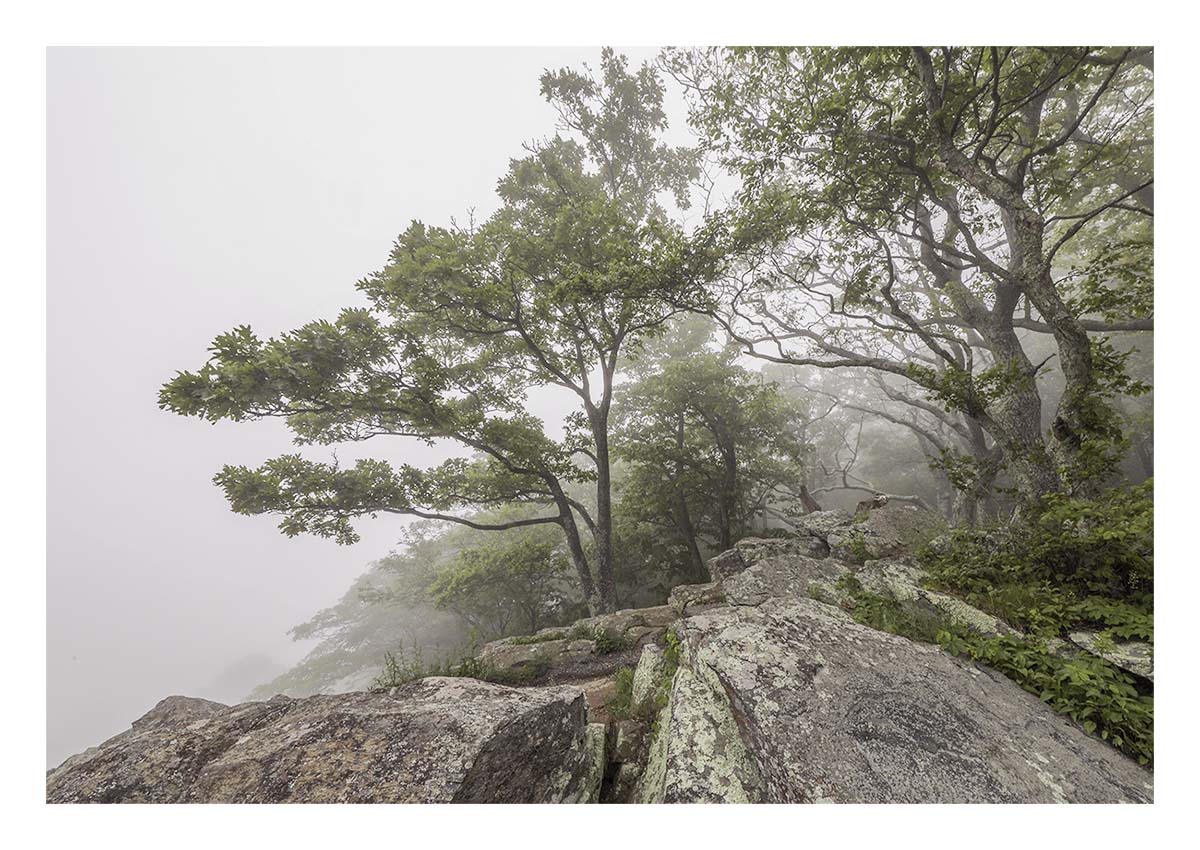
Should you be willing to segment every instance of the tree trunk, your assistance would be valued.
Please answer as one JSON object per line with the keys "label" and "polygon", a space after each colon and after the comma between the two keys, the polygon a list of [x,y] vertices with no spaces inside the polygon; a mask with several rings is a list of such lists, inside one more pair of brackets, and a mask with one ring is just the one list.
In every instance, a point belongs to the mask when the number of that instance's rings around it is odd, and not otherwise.
{"label": "tree trunk", "polygon": [[[1086,331],[1059,295],[1048,269],[1043,269],[1031,280],[1026,290],[1027,297],[1050,326],[1057,346],[1059,363],[1065,380],[1065,387],[1057,408],[1049,444],[1049,452],[1061,468],[1070,470],[1076,465],[1084,441],[1095,432],[1097,425],[1092,407],[1096,400],[1096,391],[1091,344]],[[1073,484],[1087,489],[1088,482],[1085,476]]]}
{"label": "tree trunk", "polygon": [[677,489],[677,500],[678,524],[688,552],[691,569],[690,578],[692,583],[704,583],[710,580],[708,570],[698,546],[695,530],[685,496],[682,490]]}
{"label": "tree trunk", "polygon": [[582,594],[590,615],[605,613],[593,579],[574,516],[568,507],[561,507],[560,524],[564,531],[573,565],[575,566]]}
{"label": "tree trunk", "polygon": [[821,506],[811,495],[806,484],[802,484],[799,492],[799,496],[802,506],[807,513],[811,513],[818,512],[823,510]]}
{"label": "tree trunk", "polygon": [[1042,404],[1036,381],[1036,368],[1027,356],[1013,325],[1012,314],[1020,295],[1015,288],[997,286],[997,303],[979,329],[993,355],[1001,389],[999,396],[974,418],[986,429],[1002,452],[1022,501],[1030,502],[1062,489],[1062,483],[1052,459],[1048,453],[1042,431]]}
{"label": "tree trunk", "polygon": [[740,521],[738,499],[738,467],[736,449],[732,438],[722,424],[714,433],[723,460],[725,484],[720,500],[720,523],[719,534],[721,552],[733,547],[733,525],[735,521]]}
{"label": "tree trunk", "polygon": [[[681,462],[677,460],[675,476],[672,480],[677,497],[677,524],[688,551],[692,583],[703,583],[709,581],[709,573],[698,546],[696,533],[685,494],[679,482],[682,471]],[[685,421],[682,413],[677,417],[676,438],[676,450],[681,456],[685,447]]]}
{"label": "tree trunk", "polygon": [[597,471],[595,528],[593,532],[595,547],[596,584],[601,611],[605,613],[612,612],[616,608],[612,539],[611,466],[607,429],[607,411],[592,415],[592,427],[596,450],[595,454]]}

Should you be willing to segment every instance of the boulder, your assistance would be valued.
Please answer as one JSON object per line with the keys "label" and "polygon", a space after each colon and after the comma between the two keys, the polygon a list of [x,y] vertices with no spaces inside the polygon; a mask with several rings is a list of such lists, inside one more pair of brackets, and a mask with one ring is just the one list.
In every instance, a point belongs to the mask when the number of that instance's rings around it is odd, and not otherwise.
{"label": "boulder", "polygon": [[[739,548],[735,547],[712,557],[708,563],[709,571],[714,580],[713,585],[718,584],[729,577],[738,573],[745,569],[746,563]],[[676,587],[672,592],[672,597],[675,596]],[[697,587],[694,585],[686,587]]]}
{"label": "boulder", "polygon": [[647,734],[648,728],[646,724],[636,719],[625,719],[617,721],[611,725],[610,731],[611,746],[609,752],[609,761],[616,763],[639,763],[643,761],[645,748],[648,738]]}
{"label": "boulder", "polygon": [[478,657],[492,669],[499,672],[518,671],[561,664],[591,655],[594,647],[592,641],[577,641],[563,638],[532,643],[513,643],[506,641],[498,641],[485,644]]}
{"label": "boulder", "polygon": [[[679,616],[694,614],[721,603],[725,600],[725,594],[720,580],[709,583],[696,585],[681,585],[672,589],[668,601],[668,606]],[[735,550],[729,550],[736,556],[740,559],[740,554]],[[737,569],[744,569],[744,562]]]}
{"label": "boulder", "polygon": [[747,751],[728,701],[690,668],[683,667],[676,672],[665,717],[661,718],[636,792],[637,800],[644,803],[742,803],[763,801],[759,768]]}
{"label": "boulder", "polygon": [[513,689],[468,678],[427,678],[384,693],[360,693],[292,699],[284,697],[232,706],[184,697],[168,697],[121,735],[70,759],[47,775],[47,802],[585,802],[597,799],[604,765],[604,728],[589,729],[583,691],[570,687]]}
{"label": "boulder", "polygon": [[742,571],[749,564],[777,555],[801,555],[812,558],[823,558],[829,556],[829,551],[822,538],[802,532],[788,537],[756,538],[745,538],[737,542],[732,549],[715,556],[710,562],[710,570],[715,580],[722,581]]}
{"label": "boulder", "polygon": [[848,523],[830,529],[826,536],[832,557],[853,563],[862,563],[868,560],[888,558],[910,553],[919,546],[932,539],[944,528],[945,520],[931,512],[911,505],[904,505],[871,510],[859,515]]}
{"label": "boulder", "polygon": [[825,541],[835,529],[851,524],[854,518],[850,513],[842,510],[827,510],[813,512],[792,521],[799,533],[812,536]]}
{"label": "boulder", "polygon": [[[851,570],[847,565],[828,559],[818,559],[807,556],[803,547],[778,546],[752,555],[747,561],[748,565],[740,572],[724,580],[722,584],[727,602],[733,605],[759,605],[771,598],[786,597],[805,597],[818,593],[830,593],[838,579]],[[779,544],[788,541],[771,541]]]}
{"label": "boulder", "polygon": [[1149,802],[1152,798],[1152,774],[1099,739],[1092,736],[1000,674],[953,657],[936,648],[859,625],[840,609],[809,599],[772,599],[756,607],[736,606],[695,616],[676,624],[683,655],[636,794],[640,800],[657,802],[744,801],[781,802]]}
{"label": "boulder", "polygon": [[634,672],[630,700],[632,709],[636,712],[643,712],[648,710],[654,705],[666,674],[667,664],[662,651],[657,645],[649,645],[644,647]]}
{"label": "boulder", "polygon": [[587,680],[572,683],[583,690],[587,702],[589,719],[593,721],[604,722],[608,721],[608,706],[618,694],[614,678],[610,674]]}

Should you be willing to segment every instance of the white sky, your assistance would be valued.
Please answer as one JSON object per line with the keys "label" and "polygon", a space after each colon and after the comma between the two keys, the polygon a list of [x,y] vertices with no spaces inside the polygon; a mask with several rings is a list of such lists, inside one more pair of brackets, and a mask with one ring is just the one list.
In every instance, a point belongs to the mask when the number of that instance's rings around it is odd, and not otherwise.
{"label": "white sky", "polygon": [[[363,522],[363,543],[347,548],[318,538],[283,538],[271,518],[234,516],[210,478],[225,462],[253,464],[293,448],[279,423],[208,424],[157,410],[157,388],[178,370],[199,368],[214,335],[244,322],[267,336],[359,302],[353,283],[382,264],[393,239],[413,218],[442,224],[474,207],[481,217],[494,209],[493,186],[524,141],[553,132],[555,113],[537,94],[542,69],[598,61],[599,49],[161,49],[154,49],[53,49],[48,61],[48,764],[120,732],[162,697],[175,693],[203,696],[203,686],[235,661],[260,651],[288,664],[304,651],[285,637],[287,628],[337,600],[367,563],[387,553],[397,538],[398,520]],[[384,456],[399,462],[427,463],[440,459],[412,443],[389,447]],[[650,49],[625,50],[634,61],[654,56]],[[676,107],[672,136],[682,136],[682,114]]]}

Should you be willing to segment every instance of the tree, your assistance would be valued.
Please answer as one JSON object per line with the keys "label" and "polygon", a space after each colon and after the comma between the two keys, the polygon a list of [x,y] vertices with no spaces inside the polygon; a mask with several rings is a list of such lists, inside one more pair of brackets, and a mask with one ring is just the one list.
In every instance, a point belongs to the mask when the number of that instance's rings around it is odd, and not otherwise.
{"label": "tree", "polygon": [[562,579],[567,565],[558,550],[561,541],[543,527],[506,532],[496,541],[462,551],[432,582],[428,590],[437,608],[454,612],[482,637],[493,638],[515,633],[534,633],[571,606],[562,593]]}
{"label": "tree", "polygon": [[[1099,333],[1153,329],[1150,310],[1152,51],[1147,48],[790,49],[674,51],[665,64],[693,96],[693,120],[714,152],[743,179],[742,209],[716,225],[727,228],[723,250],[735,258],[709,306],[751,353],[772,361],[829,368],[869,368],[913,382],[940,404],[973,420],[996,442],[1022,496],[1031,500],[1052,491],[1087,489],[1114,466],[1121,445],[1120,424],[1109,399],[1141,388],[1124,375],[1122,359]],[[1043,432],[1039,379],[1050,368],[1060,370],[1064,385],[1048,432]],[[1052,336],[1054,361],[1031,361],[1019,330]]]}
{"label": "tree", "polygon": [[[611,610],[614,604],[609,420],[615,374],[622,357],[675,310],[658,295],[666,283],[688,276],[682,236],[657,198],[667,192],[684,207],[696,157],[657,140],[666,125],[660,80],[649,66],[630,74],[625,59],[605,50],[599,78],[570,70],[544,73],[541,90],[576,139],[559,136],[529,148],[529,156],[513,161],[497,187],[502,207],[481,225],[432,227],[416,221],[397,239],[386,267],[357,284],[371,307],[344,311],[335,323],[319,321],[265,342],[244,326],[217,338],[209,362],[196,373],[179,373],[159,394],[162,408],[215,420],[283,417],[300,443],[325,445],[390,436],[453,440],[476,455],[427,470],[364,459],[348,469],[288,454],[255,469],[228,466],[216,476],[236,512],[276,513],[286,534],[309,532],[353,542],[352,518],[389,512],[446,520],[489,531],[555,523],[563,530],[583,596],[592,610]],[[526,392],[541,385],[560,388],[577,403],[566,440],[551,440],[540,421],[525,412]],[[545,512],[499,522],[472,520],[468,511],[509,503],[546,506]],[[595,485],[594,505],[586,505],[568,493],[581,482]],[[590,563],[578,524],[582,522],[593,539]]]}
{"label": "tree", "polygon": [[[801,405],[783,398],[775,386],[737,364],[736,348],[709,349],[705,337],[687,324],[678,327],[675,351],[661,345],[647,361],[655,365],[624,389],[615,413],[620,458],[630,467],[621,491],[623,513],[669,530],[686,546],[693,580],[705,581],[707,573],[700,548],[725,550],[747,531],[753,521],[775,510],[779,502],[793,499],[803,476],[807,450],[801,429],[805,416]],[[710,336],[712,325],[699,323]]]}

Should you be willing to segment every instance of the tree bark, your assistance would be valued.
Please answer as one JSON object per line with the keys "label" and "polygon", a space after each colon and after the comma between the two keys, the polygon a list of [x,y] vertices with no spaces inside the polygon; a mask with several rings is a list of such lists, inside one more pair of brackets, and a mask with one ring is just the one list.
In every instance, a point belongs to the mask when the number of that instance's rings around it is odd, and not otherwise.
{"label": "tree bark", "polygon": [[597,473],[595,526],[593,533],[595,549],[596,583],[600,608],[605,614],[616,609],[612,539],[611,462],[608,442],[607,409],[595,411],[591,417]]}
{"label": "tree bark", "polygon": [[[703,583],[709,581],[709,573],[698,545],[696,532],[685,493],[680,483],[681,473],[681,461],[677,461],[675,473],[672,483],[675,489],[677,501],[677,524],[688,551],[693,583]],[[676,450],[681,456],[685,447],[685,416],[681,413],[677,416],[676,437]]]}
{"label": "tree bark", "polygon": [[560,525],[564,530],[570,555],[575,568],[585,603],[591,615],[604,613],[603,606],[595,585],[574,516],[568,507],[560,507]]}

